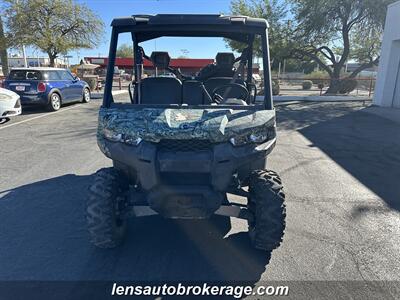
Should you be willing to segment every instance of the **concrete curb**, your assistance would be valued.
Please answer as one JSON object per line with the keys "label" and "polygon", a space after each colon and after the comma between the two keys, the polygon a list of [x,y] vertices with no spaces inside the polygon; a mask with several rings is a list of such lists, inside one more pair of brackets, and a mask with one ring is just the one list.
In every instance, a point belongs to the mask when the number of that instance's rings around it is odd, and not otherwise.
{"label": "concrete curb", "polygon": [[[103,98],[103,93],[93,92],[92,91],[91,96],[94,99],[99,99]],[[118,95],[126,93],[128,93],[128,91],[126,90],[115,90],[117,91],[112,91],[112,95]]]}
{"label": "concrete curb", "polygon": [[336,102],[357,101],[371,101],[372,99],[373,98],[366,97],[344,96],[273,96],[273,100],[276,102],[297,101],[307,101],[318,102],[316,101],[323,102]]}

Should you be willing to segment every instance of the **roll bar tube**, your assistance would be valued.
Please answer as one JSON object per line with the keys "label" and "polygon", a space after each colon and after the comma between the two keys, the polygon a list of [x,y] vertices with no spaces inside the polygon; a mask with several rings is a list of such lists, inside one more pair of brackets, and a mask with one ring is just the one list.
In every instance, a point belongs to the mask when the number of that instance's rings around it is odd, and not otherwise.
{"label": "roll bar tube", "polygon": [[[114,27],[113,26],[112,30],[107,68],[106,81],[104,92],[103,101],[103,106],[107,108],[111,105],[114,101],[112,94],[112,90],[114,69],[116,57],[116,53],[118,41],[119,30]],[[264,105],[267,110],[273,109],[272,86],[271,80],[270,57],[269,49],[268,44],[268,32],[269,31],[265,30],[265,34],[261,34],[262,43],[264,78]],[[138,73],[136,69],[136,75],[140,75]],[[249,66],[251,68],[253,67]]]}
{"label": "roll bar tube", "polygon": [[262,35],[262,44],[263,58],[264,80],[264,104],[266,109],[269,110],[273,109],[272,87],[271,76],[270,61],[270,57],[268,41],[268,30],[265,30],[265,34]]}
{"label": "roll bar tube", "polygon": [[114,102],[112,94],[113,77],[114,73],[114,68],[116,57],[116,52],[118,41],[118,35],[119,33],[113,26],[112,31],[109,51],[109,55],[107,67],[106,81],[105,86],[103,100],[103,106],[107,108],[109,108],[112,102],[113,103]]}

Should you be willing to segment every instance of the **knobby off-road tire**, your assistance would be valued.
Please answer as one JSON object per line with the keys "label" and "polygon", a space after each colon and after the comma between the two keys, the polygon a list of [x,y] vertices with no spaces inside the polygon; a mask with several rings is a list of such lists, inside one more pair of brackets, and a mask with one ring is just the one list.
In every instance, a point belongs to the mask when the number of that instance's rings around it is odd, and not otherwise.
{"label": "knobby off-road tire", "polygon": [[256,249],[271,251],[279,246],[282,240],[284,234],[286,213],[285,201],[285,197],[281,180],[276,172],[268,170],[257,170],[250,176],[249,189],[250,196],[248,200],[248,209],[253,215],[255,219],[248,221],[250,238],[253,245]]}
{"label": "knobby off-road tire", "polygon": [[105,168],[98,171],[95,176],[95,181],[89,188],[89,193],[86,210],[87,224],[91,242],[96,246],[100,248],[113,248],[119,245],[122,241],[126,233],[126,219],[120,217],[126,200],[126,193],[130,187],[127,178],[120,172],[113,168]]}

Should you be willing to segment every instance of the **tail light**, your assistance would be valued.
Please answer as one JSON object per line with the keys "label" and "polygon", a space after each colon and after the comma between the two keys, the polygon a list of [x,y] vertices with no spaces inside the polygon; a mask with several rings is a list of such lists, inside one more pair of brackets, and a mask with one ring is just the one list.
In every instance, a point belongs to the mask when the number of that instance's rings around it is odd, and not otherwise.
{"label": "tail light", "polygon": [[46,84],[42,82],[39,82],[37,88],[38,92],[45,92],[46,90]]}

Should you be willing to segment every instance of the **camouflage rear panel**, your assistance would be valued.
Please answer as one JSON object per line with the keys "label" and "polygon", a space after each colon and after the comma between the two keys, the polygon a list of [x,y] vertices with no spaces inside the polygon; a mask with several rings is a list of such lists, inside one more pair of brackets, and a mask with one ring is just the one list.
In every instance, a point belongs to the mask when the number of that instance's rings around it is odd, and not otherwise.
{"label": "camouflage rear panel", "polygon": [[99,113],[98,138],[100,143],[103,138],[105,131],[112,134],[121,135],[126,139],[133,139],[140,138],[143,140],[151,142],[158,142],[163,139],[177,139],[181,140],[192,139],[208,140],[213,143],[227,142],[232,137],[250,134],[254,132],[263,131],[275,124],[275,110],[235,110],[218,108],[212,109],[152,108],[101,108]]}

